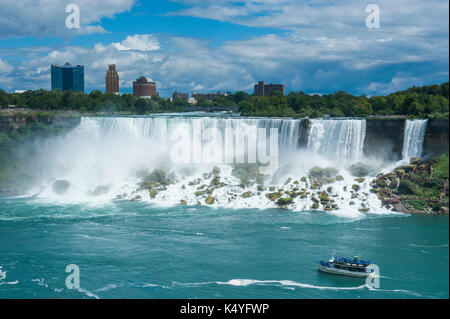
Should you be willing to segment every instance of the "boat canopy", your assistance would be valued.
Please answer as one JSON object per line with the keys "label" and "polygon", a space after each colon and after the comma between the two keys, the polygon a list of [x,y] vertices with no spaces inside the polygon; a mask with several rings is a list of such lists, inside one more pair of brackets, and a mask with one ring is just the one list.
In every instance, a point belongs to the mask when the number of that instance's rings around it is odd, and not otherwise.
{"label": "boat canopy", "polygon": [[366,266],[370,265],[370,261],[358,260],[360,259],[354,258],[353,259],[342,257],[336,257],[335,259],[334,257],[334,262],[342,263],[346,263],[362,265]]}

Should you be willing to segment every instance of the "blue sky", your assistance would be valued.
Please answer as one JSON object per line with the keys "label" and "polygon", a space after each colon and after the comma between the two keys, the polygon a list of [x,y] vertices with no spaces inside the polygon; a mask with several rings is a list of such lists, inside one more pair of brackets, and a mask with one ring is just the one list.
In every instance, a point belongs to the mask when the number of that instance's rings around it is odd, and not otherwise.
{"label": "blue sky", "polygon": [[[85,65],[85,85],[87,92],[96,89],[104,90],[104,77],[108,63],[115,63],[119,72],[121,92],[131,92],[132,81],[142,75],[156,82],[161,96],[170,96],[173,91],[198,92],[251,90],[258,80],[286,84],[288,91],[304,91],[308,93],[329,93],[339,90],[365,95],[385,94],[412,86],[445,82],[449,79],[448,0],[372,1],[343,0],[334,2],[323,0],[310,1],[292,0],[172,0],[145,1],[127,0],[69,0],[1,0],[0,5],[0,88],[5,90],[50,88],[50,64],[67,62]],[[75,3],[80,7],[81,29],[69,29],[65,26],[66,4]],[[364,23],[368,15],[365,10],[368,3],[376,3],[380,9],[380,29],[368,29]]]}

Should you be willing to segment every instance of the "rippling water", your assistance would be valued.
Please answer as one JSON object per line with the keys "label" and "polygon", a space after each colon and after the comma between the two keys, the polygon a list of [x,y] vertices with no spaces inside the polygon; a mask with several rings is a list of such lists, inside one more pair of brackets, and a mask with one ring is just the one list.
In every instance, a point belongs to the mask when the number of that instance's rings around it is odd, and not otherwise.
{"label": "rippling water", "polygon": [[[296,212],[278,209],[254,210],[240,210],[200,207],[160,207],[150,204],[125,201],[117,201],[97,206],[45,204],[32,198],[0,199],[0,298],[449,298],[449,222],[447,216],[367,215],[354,219],[317,212]],[[380,266],[381,278],[379,289],[370,289],[364,286],[364,279],[336,276],[317,272],[315,262],[320,259],[328,259],[332,251],[345,256],[358,255]],[[65,269],[68,264],[77,264],[80,268],[81,290],[68,290],[65,285],[66,275]]]}

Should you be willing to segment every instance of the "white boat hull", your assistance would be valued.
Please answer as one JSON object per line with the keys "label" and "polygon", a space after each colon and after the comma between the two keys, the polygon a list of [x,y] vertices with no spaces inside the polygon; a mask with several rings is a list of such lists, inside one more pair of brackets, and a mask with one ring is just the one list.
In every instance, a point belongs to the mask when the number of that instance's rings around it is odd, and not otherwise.
{"label": "white boat hull", "polygon": [[368,272],[354,272],[342,269],[340,269],[328,267],[318,264],[318,270],[323,272],[335,274],[342,275],[357,277],[366,277],[370,275],[372,273]]}

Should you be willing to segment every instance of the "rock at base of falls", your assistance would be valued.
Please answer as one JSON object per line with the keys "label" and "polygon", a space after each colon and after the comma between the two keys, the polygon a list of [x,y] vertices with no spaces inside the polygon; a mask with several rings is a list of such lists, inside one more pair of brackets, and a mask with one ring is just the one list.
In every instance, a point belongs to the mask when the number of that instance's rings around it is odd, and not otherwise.
{"label": "rock at base of falls", "polygon": [[68,190],[71,184],[68,181],[64,180],[58,180],[54,182],[52,186],[53,192],[58,195],[64,195]]}

